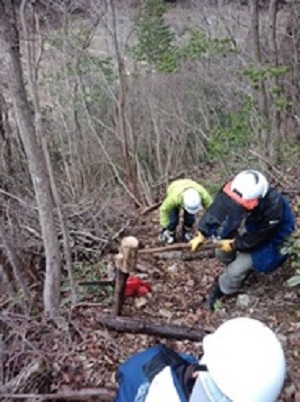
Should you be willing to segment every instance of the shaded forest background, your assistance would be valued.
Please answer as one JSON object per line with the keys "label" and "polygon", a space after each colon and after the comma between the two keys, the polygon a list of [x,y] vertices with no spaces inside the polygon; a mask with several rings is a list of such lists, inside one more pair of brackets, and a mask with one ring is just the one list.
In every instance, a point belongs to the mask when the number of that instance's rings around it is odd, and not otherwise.
{"label": "shaded forest background", "polygon": [[[94,279],[106,274],[111,263],[109,254],[116,251],[121,237],[127,234],[144,233],[140,217],[146,209],[161,201],[167,184],[176,177],[192,177],[208,188],[212,194],[227,177],[246,167],[255,167],[266,173],[272,183],[292,197],[294,210],[298,214],[300,127],[300,4],[296,1],[221,1],[179,0],[173,3],[160,0],[128,1],[114,0],[16,1],[0,0],[0,138],[1,262],[2,310],[0,318],[5,335],[0,344],[8,342],[11,331],[7,326],[7,317],[14,315],[52,319],[58,324],[68,308],[87,299],[77,285],[78,278]],[[297,233],[288,249],[294,257],[291,272],[295,284],[299,283],[299,241]],[[7,381],[19,372],[6,362],[10,368]]]}

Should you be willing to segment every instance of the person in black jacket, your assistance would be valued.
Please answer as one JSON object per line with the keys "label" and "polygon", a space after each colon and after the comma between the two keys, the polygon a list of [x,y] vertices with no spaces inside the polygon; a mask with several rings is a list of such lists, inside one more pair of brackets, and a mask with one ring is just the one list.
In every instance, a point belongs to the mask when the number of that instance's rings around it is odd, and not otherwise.
{"label": "person in black jacket", "polygon": [[216,251],[216,257],[227,266],[225,272],[221,274],[206,300],[205,305],[206,309],[213,309],[216,301],[223,295],[229,295],[238,291],[249,272],[253,269],[259,272],[267,273],[276,269],[285,261],[286,257],[280,250],[284,241],[295,229],[295,220],[290,205],[283,195],[274,188],[270,186],[265,176],[256,170],[246,170],[241,172],[223,186],[216,196],[213,203],[202,216],[198,224],[198,235],[190,242],[193,252],[208,238],[216,239],[219,247]]}
{"label": "person in black jacket", "polygon": [[203,354],[199,357],[179,353],[161,344],[156,345],[138,352],[131,356],[120,365],[117,375],[118,383],[118,391],[114,402],[230,402],[234,401],[251,402],[277,402],[283,386],[286,370],[285,355],[281,344],[275,333],[262,322],[248,317],[237,317],[229,320],[219,326],[214,333],[205,335],[203,341]]}

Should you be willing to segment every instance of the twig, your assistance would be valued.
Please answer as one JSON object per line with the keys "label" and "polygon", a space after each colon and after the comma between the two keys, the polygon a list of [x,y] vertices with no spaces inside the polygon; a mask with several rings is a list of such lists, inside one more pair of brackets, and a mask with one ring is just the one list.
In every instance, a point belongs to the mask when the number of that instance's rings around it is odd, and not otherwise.
{"label": "twig", "polygon": [[41,234],[39,232],[32,228],[28,226],[24,225],[19,225],[26,230],[31,234],[33,235],[37,238],[41,240],[43,239]]}
{"label": "twig", "polygon": [[110,242],[106,239],[102,238],[100,238],[94,235],[89,232],[87,232],[79,230],[70,230],[68,231],[69,235],[74,234],[72,235],[77,235],[82,236],[86,238],[88,238],[94,241],[101,243],[106,243]]}
{"label": "twig", "polygon": [[119,237],[119,236],[129,225],[130,221],[127,221],[125,225],[121,226],[123,227],[117,231],[111,238],[112,241]]}
{"label": "twig", "polygon": [[262,160],[265,163],[273,170],[275,171],[277,175],[281,177],[281,178],[285,183],[288,187],[290,187],[290,183],[288,179],[275,167],[269,159],[264,156],[260,155],[257,151],[251,150],[250,149],[250,153]]}
{"label": "twig", "polygon": [[40,360],[35,360],[27,366],[23,368],[19,374],[15,377],[10,380],[10,381],[0,388],[0,395],[3,396],[4,392],[12,392],[13,393],[19,390],[29,382],[31,378],[35,377],[38,375],[44,375],[47,370],[47,368],[45,364]]}
{"label": "twig", "polygon": [[162,203],[162,201],[160,201],[158,202],[153,204],[145,208],[141,211],[141,215],[145,215],[157,209],[158,208],[159,208]]}
{"label": "twig", "polygon": [[0,338],[0,387],[2,387],[4,383],[4,379],[3,362],[3,336],[1,333]]}
{"label": "twig", "polygon": [[37,210],[37,207],[33,207],[31,206],[23,200],[16,196],[2,189],[0,189],[0,193],[16,200],[17,201],[26,208],[30,208],[36,210]]}

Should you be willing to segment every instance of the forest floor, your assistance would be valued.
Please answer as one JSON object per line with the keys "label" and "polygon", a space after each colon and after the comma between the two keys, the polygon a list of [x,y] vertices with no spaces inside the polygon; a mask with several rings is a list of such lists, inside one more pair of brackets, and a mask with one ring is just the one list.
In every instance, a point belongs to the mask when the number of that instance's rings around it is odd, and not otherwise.
{"label": "forest floor", "polygon": [[[293,270],[288,261],[274,273],[267,275],[254,274],[249,277],[241,290],[241,294],[247,294],[250,299],[249,306],[243,307],[237,304],[237,296],[224,298],[216,311],[210,312],[203,309],[203,301],[215,279],[224,268],[213,256],[211,252],[203,252],[201,258],[189,260],[193,253],[187,251],[168,253],[168,259],[148,254],[139,255],[136,274],[149,283],[152,291],[143,298],[126,298],[123,308],[122,316],[154,323],[183,325],[206,332],[214,331],[219,325],[230,318],[241,316],[247,316],[259,319],[274,329],[284,348],[287,361],[287,377],[280,402],[299,401],[300,391],[300,288],[289,288],[285,282],[293,275]],[[119,364],[134,353],[154,344],[163,343],[180,352],[191,353],[197,357],[202,351],[202,342],[181,341],[140,334],[119,333],[106,329],[100,322],[101,316],[110,314],[112,309],[112,288],[95,286],[81,288],[81,301],[77,306],[70,308],[68,292],[63,292],[63,313],[69,324],[69,330],[54,329],[53,325],[44,321],[38,314],[34,317],[27,317],[12,313],[13,309],[9,308],[0,316],[10,330],[4,350],[8,358],[4,360],[3,367],[4,377],[18,371],[18,366],[23,366],[38,355],[51,364],[52,370],[47,392],[64,392],[101,387],[116,387],[116,374]],[[146,215],[141,215],[136,219],[136,224],[128,229],[125,235],[133,235],[139,239],[140,247],[153,247],[158,245],[157,234],[159,228],[158,209]],[[79,272],[80,280],[91,280],[91,270],[94,280],[106,275],[106,263],[115,256],[109,254],[99,265],[100,269],[93,265]]]}
{"label": "forest floor", "polygon": [[[287,287],[286,281],[295,272],[288,262],[275,272],[267,276],[254,274],[248,278],[240,293],[249,295],[250,303],[247,307],[237,306],[237,296],[224,298],[217,311],[209,312],[203,309],[203,301],[215,279],[224,268],[219,262],[208,253],[197,260],[184,260],[174,253],[167,259],[157,258],[153,255],[139,255],[137,274],[151,285],[151,292],[144,298],[126,298],[122,314],[125,317],[139,319],[154,323],[184,325],[207,332],[214,331],[220,324],[233,317],[247,316],[259,319],[274,329],[283,345],[287,361],[287,376],[280,402],[300,402],[300,289]],[[178,351],[192,354],[198,356],[202,350],[202,342],[178,341],[147,335],[120,333],[109,331],[99,323],[100,316],[111,313],[112,303],[112,289],[91,286],[81,289],[81,303],[71,309],[69,305],[68,292],[63,293],[63,315],[68,319],[69,331],[55,329],[52,324],[44,321],[39,315],[39,310],[30,317],[16,314],[13,306],[8,307],[4,287],[0,288],[1,324],[9,329],[9,335],[4,337],[0,336],[0,384],[9,378],[34,357],[39,356],[46,360],[52,367],[49,392],[54,392],[112,386],[116,386],[116,374],[119,364],[136,352],[157,343],[164,343]],[[136,225],[129,228],[125,235],[132,235],[138,238],[142,247],[153,247],[158,245],[157,236],[159,227],[158,209],[137,219]],[[85,267],[79,274],[81,280],[97,279],[106,272],[105,265],[115,255],[110,255],[98,266]],[[240,20],[229,15],[230,28],[235,29],[240,29]],[[181,13],[177,28],[180,32],[184,23],[182,15],[189,21],[191,13]],[[174,11],[170,11],[169,18],[175,24]],[[248,26],[245,30],[245,41],[247,37]],[[127,19],[124,25],[127,30]],[[231,21],[236,24],[232,28]],[[219,177],[214,178],[219,183]]]}
{"label": "forest floor", "polygon": [[[192,255],[187,251],[182,254],[176,252],[168,253],[168,259],[148,254],[138,256],[137,274],[152,286],[151,292],[143,298],[126,298],[123,308],[122,316],[154,323],[184,325],[207,332],[211,332],[227,319],[240,316],[249,316],[260,320],[269,325],[275,331],[283,345],[287,361],[287,374],[285,384],[280,401],[299,401],[300,385],[300,289],[286,287],[286,282],[294,273],[288,262],[274,273],[267,275],[254,274],[248,278],[240,293],[249,295],[250,303],[247,307],[242,307],[237,304],[237,296],[224,298],[217,311],[209,312],[203,309],[203,300],[214,280],[223,269],[222,265],[214,258],[211,252],[204,253],[199,259],[186,260],[180,257]],[[180,352],[191,353],[196,356],[201,354],[202,342],[178,341],[148,335],[121,333],[106,330],[99,320],[102,314],[110,314],[112,306],[112,291],[97,285],[85,290],[84,300],[74,308],[64,310],[70,324],[68,332],[53,330],[53,326],[37,321],[10,316],[16,332],[18,327],[26,341],[27,353],[42,354],[56,369],[52,375],[50,392],[61,392],[98,387],[116,387],[115,375],[119,364],[134,353],[154,344],[163,343]],[[158,245],[157,236],[158,226],[158,210],[138,218],[136,226],[132,227],[126,235],[134,235],[139,239],[141,247],[153,247]],[[85,272],[80,272],[81,279],[86,279]]]}
{"label": "forest floor", "polygon": [[[225,298],[216,312],[208,312],[203,309],[203,300],[210,286],[224,267],[208,254],[199,260],[188,261],[178,257],[178,252],[168,253],[169,259],[160,259],[152,255],[144,255],[139,257],[137,269],[142,278],[152,285],[151,295],[142,300],[146,303],[139,308],[139,299],[126,298],[122,316],[141,319],[147,322],[176,324],[202,329],[208,332],[212,331],[229,318],[247,316],[259,319],[274,329],[283,345],[287,360],[287,374],[285,386],[282,395],[282,401],[293,401],[295,392],[300,390],[300,292],[287,287],[286,280],[294,274],[288,263],[271,275],[252,274],[240,292],[249,296],[250,304],[246,307],[239,307],[236,302],[236,296]],[[81,305],[72,313],[72,320],[77,328],[82,331],[81,338],[62,362],[59,374],[54,383],[57,388],[68,388],[115,385],[115,375],[118,365],[135,352],[159,342],[166,344],[181,352],[191,353],[197,356],[201,353],[201,343],[188,341],[172,341],[153,336],[119,333],[107,331],[97,323],[97,317],[104,313],[109,313],[111,298],[104,297],[102,305],[100,296],[93,295],[93,302],[101,303],[97,306]],[[151,215],[140,220],[137,228],[131,232],[140,240],[141,244],[150,247],[157,246],[158,212],[154,211]]]}
{"label": "forest floor", "polygon": [[[287,287],[286,281],[295,273],[288,261],[274,273],[267,275],[252,273],[244,284],[241,293],[249,295],[250,303],[244,307],[237,304],[237,295],[224,298],[216,311],[210,312],[203,309],[203,301],[215,279],[224,268],[214,257],[211,251],[200,253],[199,258],[195,260],[195,254],[188,251],[156,255],[152,254],[139,254],[136,274],[151,285],[151,292],[142,298],[126,297],[121,316],[129,318],[144,320],[148,323],[183,325],[206,332],[212,332],[222,323],[231,318],[241,316],[248,316],[261,320],[274,330],[282,343],[287,358],[287,375],[280,402],[300,402],[300,289]],[[119,333],[105,328],[101,323],[101,316],[111,314],[113,305],[113,291],[111,287],[87,286],[80,288],[80,303],[71,309],[68,285],[62,287],[62,311],[69,324],[67,330],[62,330],[45,321],[39,313],[40,309],[36,306],[30,317],[15,313],[19,310],[12,304],[7,304],[4,284],[0,290],[2,308],[0,321],[4,336],[2,346],[1,370],[4,384],[25,365],[38,356],[48,362],[51,369],[46,388],[39,388],[39,392],[66,392],[99,387],[117,387],[115,375],[119,364],[134,353],[154,344],[163,343],[180,352],[190,353],[198,357],[202,350],[202,342],[180,341],[142,334]],[[121,236],[135,236],[139,241],[141,248],[158,246],[159,212],[157,209],[144,215],[137,215],[135,224],[127,228]],[[83,281],[104,279],[116,254],[109,254],[95,264],[79,265],[76,270],[77,278]],[[191,175],[194,179],[214,185],[221,182],[220,170],[212,171],[207,165]],[[299,194],[290,198],[296,212],[299,201]],[[295,171],[293,183],[297,183],[298,175]],[[30,383],[26,392],[33,392]],[[15,299],[14,303],[16,307],[20,301]],[[299,228],[299,215],[297,218]]]}

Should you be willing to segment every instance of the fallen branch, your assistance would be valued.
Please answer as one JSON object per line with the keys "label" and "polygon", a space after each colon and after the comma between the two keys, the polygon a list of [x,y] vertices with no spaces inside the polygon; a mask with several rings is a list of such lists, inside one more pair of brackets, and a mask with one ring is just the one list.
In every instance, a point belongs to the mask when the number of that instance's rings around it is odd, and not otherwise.
{"label": "fallen branch", "polygon": [[199,328],[167,324],[157,324],[146,321],[121,317],[100,316],[96,318],[96,322],[107,327],[109,329],[114,330],[118,332],[135,333],[153,335],[161,337],[179,340],[188,340],[197,342],[201,341],[207,332],[200,328]]}
{"label": "fallen branch", "polygon": [[48,370],[44,362],[40,360],[35,360],[28,365],[29,366],[24,367],[18,375],[2,386],[0,388],[0,393],[1,397],[4,393],[9,393],[13,394],[19,391],[24,391],[24,390],[28,384],[33,382],[38,378],[43,377]]}
{"label": "fallen branch", "polygon": [[4,366],[3,361],[4,361],[3,357],[4,353],[3,341],[3,336],[1,333],[0,338],[0,389],[1,389],[4,383]]}
{"label": "fallen branch", "polygon": [[51,401],[58,400],[90,400],[94,398],[100,401],[107,401],[111,402],[115,397],[116,389],[97,388],[93,389],[73,390],[48,394],[0,394],[2,398],[17,399],[40,400],[38,401],[53,400]]}
{"label": "fallen branch", "polygon": [[162,203],[162,201],[158,201],[160,202],[157,202],[149,206],[144,208],[141,212],[142,217],[143,216],[159,208]]}
{"label": "fallen branch", "polygon": [[78,282],[78,285],[81,286],[88,286],[92,285],[105,286],[115,286],[115,280],[100,280],[96,281],[82,281]]}

